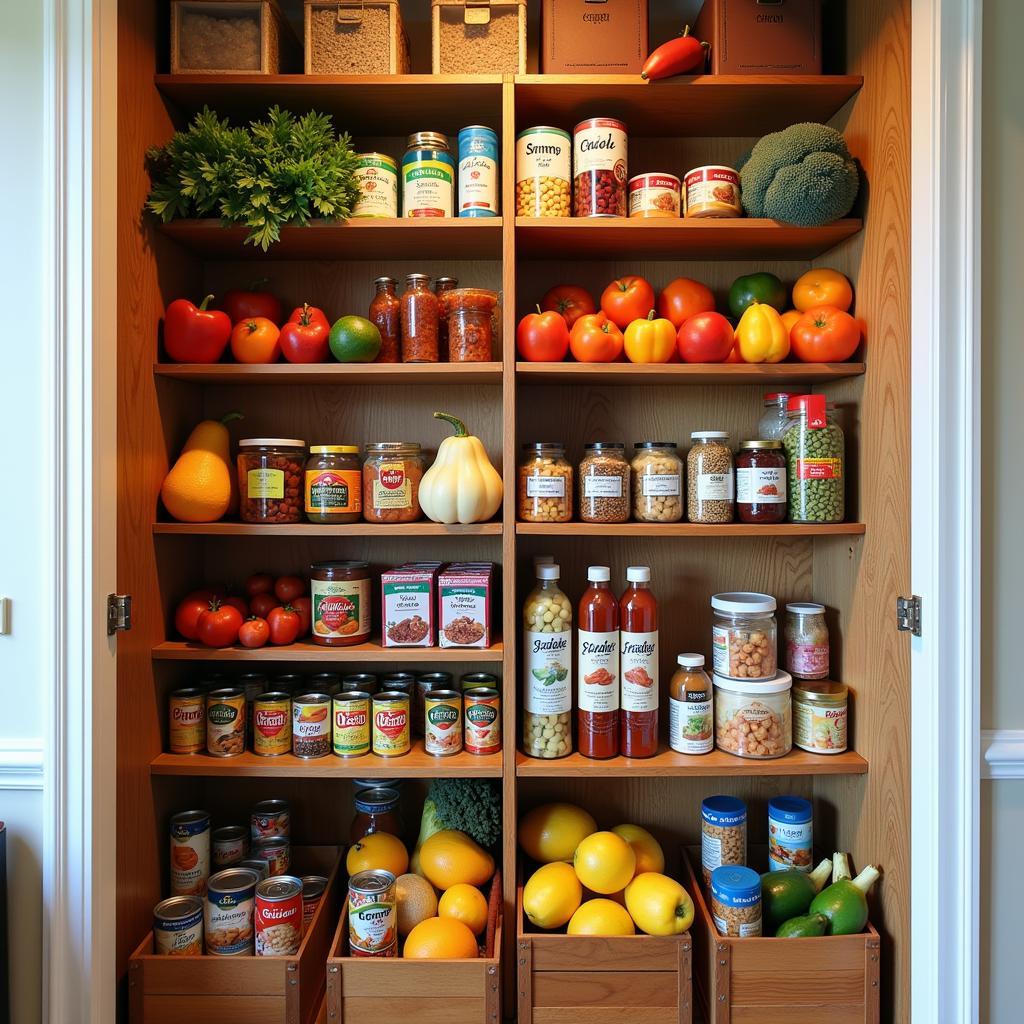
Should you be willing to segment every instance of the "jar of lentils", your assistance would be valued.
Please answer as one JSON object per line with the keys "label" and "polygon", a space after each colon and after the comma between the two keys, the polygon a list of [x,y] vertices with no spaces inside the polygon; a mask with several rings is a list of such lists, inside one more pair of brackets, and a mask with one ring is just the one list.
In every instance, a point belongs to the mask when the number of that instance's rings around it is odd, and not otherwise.
{"label": "jar of lentils", "polygon": [[834,409],[826,404],[825,395],[814,394],[791,397],[788,403],[787,425],[782,440],[787,460],[789,517],[792,522],[815,523],[841,523],[845,516],[844,490],[845,458],[844,433],[835,421]]}
{"label": "jar of lentils", "polygon": [[305,465],[305,441],[300,439],[268,438],[249,438],[240,440],[237,461],[240,501],[239,508],[240,520],[249,523],[298,523],[304,518],[303,484]]}
{"label": "jar of lentils", "polygon": [[777,669],[777,630],[775,617],[776,601],[769,595],[746,592],[733,592],[713,595],[710,601],[714,616],[712,633],[714,674],[734,679],[773,679]]}
{"label": "jar of lentils", "polygon": [[745,937],[760,936],[762,932],[761,879],[757,872],[748,867],[735,865],[716,868],[711,877],[711,910],[718,933],[724,936]]}
{"label": "jar of lentils", "polygon": [[522,460],[519,465],[517,490],[519,519],[525,522],[556,523],[568,522],[572,519],[573,497],[573,468],[565,458],[564,444],[541,442],[524,444]]}
{"label": "jar of lentils", "polygon": [[692,446],[687,457],[687,508],[688,518],[691,523],[719,524],[732,522],[734,515],[734,475],[732,451],[728,444],[729,433],[721,431],[696,431],[691,434]]}
{"label": "jar of lentils", "polygon": [[786,493],[786,461],[780,440],[753,440],[742,442],[736,458],[736,507],[737,517],[740,522],[755,524],[771,524],[783,522],[787,514]]}
{"label": "jar of lentils", "polygon": [[579,468],[580,516],[584,522],[603,523],[622,523],[628,521],[630,512],[630,467],[624,456],[624,444],[617,442],[594,442],[585,445],[585,452]]}
{"label": "jar of lentils", "polygon": [[683,511],[682,499],[683,463],[677,453],[675,442],[641,441],[634,444],[635,450],[631,465],[633,517],[638,521],[668,523],[677,522],[682,519]]}

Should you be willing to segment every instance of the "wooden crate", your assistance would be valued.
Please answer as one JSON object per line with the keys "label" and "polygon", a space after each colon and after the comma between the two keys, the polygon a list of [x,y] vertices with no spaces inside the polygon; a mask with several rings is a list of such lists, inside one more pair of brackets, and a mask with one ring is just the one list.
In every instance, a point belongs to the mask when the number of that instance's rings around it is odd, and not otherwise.
{"label": "wooden crate", "polygon": [[696,987],[708,1024],[849,1024],[879,1024],[880,935],[871,924],[863,934],[799,939],[721,937],[717,932],[698,878],[700,851],[691,849],[685,859],[688,878],[683,882],[695,900],[694,940]]}
{"label": "wooden crate", "polygon": [[376,75],[409,73],[410,65],[410,50],[398,0],[367,0],[363,2],[332,2],[328,0],[304,0],[304,69],[306,74],[359,74]]}
{"label": "wooden crate", "polygon": [[484,956],[474,960],[404,960],[400,958],[362,958],[348,956],[347,899],[344,903],[327,964],[327,1011],[330,1024],[386,1024],[409,1021],[418,1024],[501,1024],[501,934],[503,925],[501,907],[501,874],[497,872],[491,884],[490,912]]}
{"label": "wooden crate", "polygon": [[[238,73],[270,75],[289,70],[288,66],[297,49],[298,44],[276,0],[171,0],[170,56],[171,74],[234,74]],[[259,67],[239,67],[231,62],[231,49],[225,51],[225,60],[221,66],[196,66],[184,56],[186,40],[185,16],[190,13],[225,18],[250,17],[259,23]]]}
{"label": "wooden crate", "polygon": [[129,964],[129,1019],[132,1024],[223,1024],[230,1021],[245,1021],[249,1024],[310,1024],[315,1021],[325,989],[325,964],[345,883],[338,847],[293,847],[296,874],[328,874],[329,882],[297,954],[291,957],[159,956],[153,954],[153,936],[151,931],[132,954]]}
{"label": "wooden crate", "polygon": [[527,8],[526,0],[431,0],[432,16],[432,73],[437,74],[479,74],[526,73],[527,46],[526,42]]}

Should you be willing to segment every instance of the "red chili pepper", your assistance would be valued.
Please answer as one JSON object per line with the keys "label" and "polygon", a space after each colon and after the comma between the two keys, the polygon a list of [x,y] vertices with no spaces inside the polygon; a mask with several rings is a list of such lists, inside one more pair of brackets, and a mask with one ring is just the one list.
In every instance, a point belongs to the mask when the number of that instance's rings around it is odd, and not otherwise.
{"label": "red chili pepper", "polygon": [[700,41],[689,35],[689,25],[686,25],[682,34],[656,48],[648,57],[641,72],[641,77],[646,80],[657,80],[693,71],[704,64],[708,43]]}
{"label": "red chili pepper", "polygon": [[224,312],[206,309],[213,298],[212,294],[205,297],[198,307],[186,299],[178,299],[171,302],[165,311],[164,326],[164,345],[170,359],[177,362],[214,363],[220,359],[227,345],[232,329],[230,318]]}

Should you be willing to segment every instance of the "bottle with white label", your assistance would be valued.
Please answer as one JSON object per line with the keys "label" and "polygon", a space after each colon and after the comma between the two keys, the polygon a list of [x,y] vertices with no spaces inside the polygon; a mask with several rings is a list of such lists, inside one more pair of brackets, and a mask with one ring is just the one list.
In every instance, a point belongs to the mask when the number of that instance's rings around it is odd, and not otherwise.
{"label": "bottle with white label", "polygon": [[657,601],[650,589],[651,569],[646,566],[632,566],[627,569],[628,586],[620,600],[620,752],[626,757],[652,757],[658,752],[659,670]]}
{"label": "bottle with white label", "polygon": [[610,588],[610,569],[606,566],[589,566],[588,571],[589,585],[579,603],[577,639],[577,741],[579,753],[589,758],[604,759],[614,757],[618,752],[619,669],[619,603]]}
{"label": "bottle with white label", "polygon": [[714,746],[713,723],[713,689],[711,681],[704,669],[705,659],[702,654],[684,653],[677,657],[678,668],[672,677],[669,690],[669,743],[672,749],[685,754],[705,754],[711,752]]}

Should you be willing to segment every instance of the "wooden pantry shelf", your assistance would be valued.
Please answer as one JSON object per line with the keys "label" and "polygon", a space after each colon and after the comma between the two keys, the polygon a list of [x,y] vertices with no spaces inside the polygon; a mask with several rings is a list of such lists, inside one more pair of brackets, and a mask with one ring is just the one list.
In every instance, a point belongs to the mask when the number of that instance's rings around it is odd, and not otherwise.
{"label": "wooden pantry shelf", "polygon": [[380,383],[437,385],[442,384],[499,384],[502,378],[502,365],[499,361],[473,363],[343,364],[335,363],[313,364],[237,364],[155,363],[153,369],[155,376],[197,383],[278,385],[336,384],[375,384]]}
{"label": "wooden pantry shelf", "polygon": [[653,523],[632,522],[617,524],[604,524],[579,522],[557,523],[534,523],[518,522],[515,526],[517,535],[531,535],[569,537],[580,536],[603,537],[766,537],[806,537],[847,535],[852,536],[863,535],[866,529],[865,524],[856,522],[825,524],[784,523],[763,525],[736,523],[723,524]]}
{"label": "wooden pantry shelf", "polygon": [[501,259],[502,217],[489,218],[359,219],[338,222],[312,221],[306,226],[287,225],[281,229],[280,239],[265,252],[257,246],[244,243],[249,230],[243,226],[225,226],[217,219],[182,219],[158,224],[158,230],[193,254],[208,259],[253,260],[359,260],[382,259],[422,260],[451,259]]}
{"label": "wooden pantry shelf", "polygon": [[461,524],[448,525],[430,522],[422,522],[394,525],[363,523],[328,525],[304,523],[280,525],[266,525],[230,522],[220,522],[200,524],[173,522],[154,522],[153,535],[273,537],[368,537],[381,538],[494,536],[502,534],[502,522],[492,522],[465,525]]}
{"label": "wooden pantry shelf", "polygon": [[612,386],[623,385],[676,384],[682,386],[702,386],[712,384],[751,384],[765,386],[796,384],[826,383],[865,374],[864,362],[828,363],[727,364],[687,364],[681,363],[659,364],[549,362],[516,362],[516,372],[519,383],[591,383]]}
{"label": "wooden pantry shelf", "polygon": [[543,778],[596,776],[614,778],[652,777],[656,776],[693,777],[838,775],[858,775],[868,773],[868,761],[853,751],[832,755],[816,755],[795,748],[782,758],[763,760],[743,758],[716,749],[707,755],[683,755],[663,746],[654,757],[643,759],[619,757],[603,760],[593,760],[576,753],[560,759],[550,760],[530,758],[520,751],[516,751],[516,775],[521,778]]}
{"label": "wooden pantry shelf", "polygon": [[820,227],[803,228],[768,219],[744,218],[715,219],[573,218],[517,218],[516,223],[516,256],[535,259],[590,259],[605,260],[620,257],[688,260],[770,258],[800,260],[815,258],[861,230],[863,222],[857,218],[844,218]]}
{"label": "wooden pantry shelf", "polygon": [[414,663],[456,662],[477,663],[500,663],[503,657],[503,645],[499,640],[489,648],[383,647],[377,641],[346,647],[326,647],[306,641],[285,646],[250,649],[239,647],[213,648],[182,641],[165,641],[152,647],[153,660],[269,662]]}

